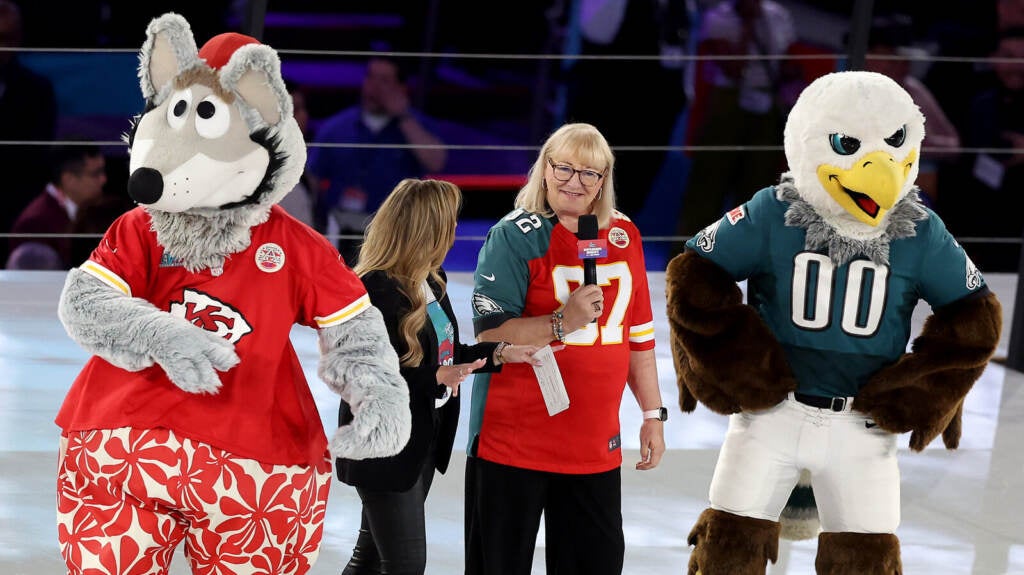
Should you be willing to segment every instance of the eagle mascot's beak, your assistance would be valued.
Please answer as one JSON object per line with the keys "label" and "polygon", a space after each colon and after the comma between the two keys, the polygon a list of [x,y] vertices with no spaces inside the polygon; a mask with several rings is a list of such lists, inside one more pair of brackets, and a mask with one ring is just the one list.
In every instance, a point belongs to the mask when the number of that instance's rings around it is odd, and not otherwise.
{"label": "eagle mascot's beak", "polygon": [[885,151],[877,151],[866,154],[849,169],[845,169],[828,164],[820,164],[817,169],[817,176],[822,186],[839,205],[861,222],[871,226],[877,226],[882,220],[887,211],[893,207],[900,197],[906,181],[917,158],[916,148],[909,152],[904,159],[898,160]]}

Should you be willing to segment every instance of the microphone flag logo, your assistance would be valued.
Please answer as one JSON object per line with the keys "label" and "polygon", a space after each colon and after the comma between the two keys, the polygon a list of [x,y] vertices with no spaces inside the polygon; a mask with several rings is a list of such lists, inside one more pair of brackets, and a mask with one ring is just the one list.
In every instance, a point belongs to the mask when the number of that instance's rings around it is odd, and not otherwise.
{"label": "microphone flag logo", "polygon": [[580,259],[597,259],[607,257],[608,252],[607,247],[607,240],[601,239],[593,239],[589,240],[577,240],[578,255]]}

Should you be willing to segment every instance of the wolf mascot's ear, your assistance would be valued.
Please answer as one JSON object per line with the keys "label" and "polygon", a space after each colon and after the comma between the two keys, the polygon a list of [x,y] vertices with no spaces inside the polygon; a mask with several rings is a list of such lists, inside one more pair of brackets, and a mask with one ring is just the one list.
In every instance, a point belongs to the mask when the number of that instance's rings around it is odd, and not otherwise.
{"label": "wolf mascot's ear", "polygon": [[[254,39],[233,33],[216,36],[204,45],[198,54],[212,68],[220,68],[220,83],[225,90],[240,97],[258,117],[250,115],[246,118],[252,128],[259,128],[261,123],[275,127],[285,118],[291,118],[293,113],[293,102],[280,75],[280,61],[275,51],[267,46],[255,43]],[[229,58],[224,64],[220,63],[226,51]]]}
{"label": "wolf mascot's ear", "polygon": [[139,77],[143,98],[157,106],[171,90],[171,82],[188,70],[203,63],[210,68],[219,71],[220,82],[225,91],[241,98],[256,115],[246,114],[250,129],[256,129],[261,125],[276,126],[285,118],[292,117],[293,107],[291,98],[281,77],[279,59],[275,51],[254,38],[236,33],[223,33],[211,39],[198,51],[189,23],[178,14],[169,13],[153,20],[147,29],[147,38],[140,53]]}
{"label": "wolf mascot's ear", "polygon": [[164,99],[170,90],[171,81],[185,70],[194,66],[199,62],[198,51],[190,26],[184,18],[174,13],[168,13],[153,20],[147,28],[145,41],[140,52],[139,78],[143,97],[154,106]]}

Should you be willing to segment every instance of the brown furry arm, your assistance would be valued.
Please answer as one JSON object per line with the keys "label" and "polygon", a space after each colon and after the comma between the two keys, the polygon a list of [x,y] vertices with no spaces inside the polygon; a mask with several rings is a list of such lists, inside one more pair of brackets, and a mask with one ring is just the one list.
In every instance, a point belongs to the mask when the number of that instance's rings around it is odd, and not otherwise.
{"label": "brown furry arm", "polygon": [[669,262],[666,274],[667,312],[671,334],[671,344],[680,393],[680,407],[685,411],[692,411],[698,399],[714,412],[725,414],[770,407],[783,400],[788,392],[796,389],[796,382],[790,371],[780,344],[754,308],[743,303],[741,291],[734,280],[717,264],[688,250]]}
{"label": "brown furry arm", "polygon": [[873,417],[880,427],[894,433],[912,432],[910,447],[919,452],[941,432],[947,449],[955,449],[959,441],[963,399],[984,370],[998,343],[1002,324],[1001,306],[995,294],[985,289],[936,310],[926,321],[920,335],[913,341],[911,353],[904,354],[897,362],[879,371],[859,392],[854,402],[855,408]]}

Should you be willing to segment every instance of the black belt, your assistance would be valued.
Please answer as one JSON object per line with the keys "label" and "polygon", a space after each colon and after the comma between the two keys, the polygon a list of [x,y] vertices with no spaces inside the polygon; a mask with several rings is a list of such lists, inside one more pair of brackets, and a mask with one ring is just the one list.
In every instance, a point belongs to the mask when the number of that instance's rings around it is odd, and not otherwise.
{"label": "black belt", "polygon": [[848,400],[851,404],[853,402],[845,397],[825,397],[809,395],[798,393],[794,393],[794,399],[803,404],[817,408],[828,409],[835,412],[842,412],[847,406]]}

